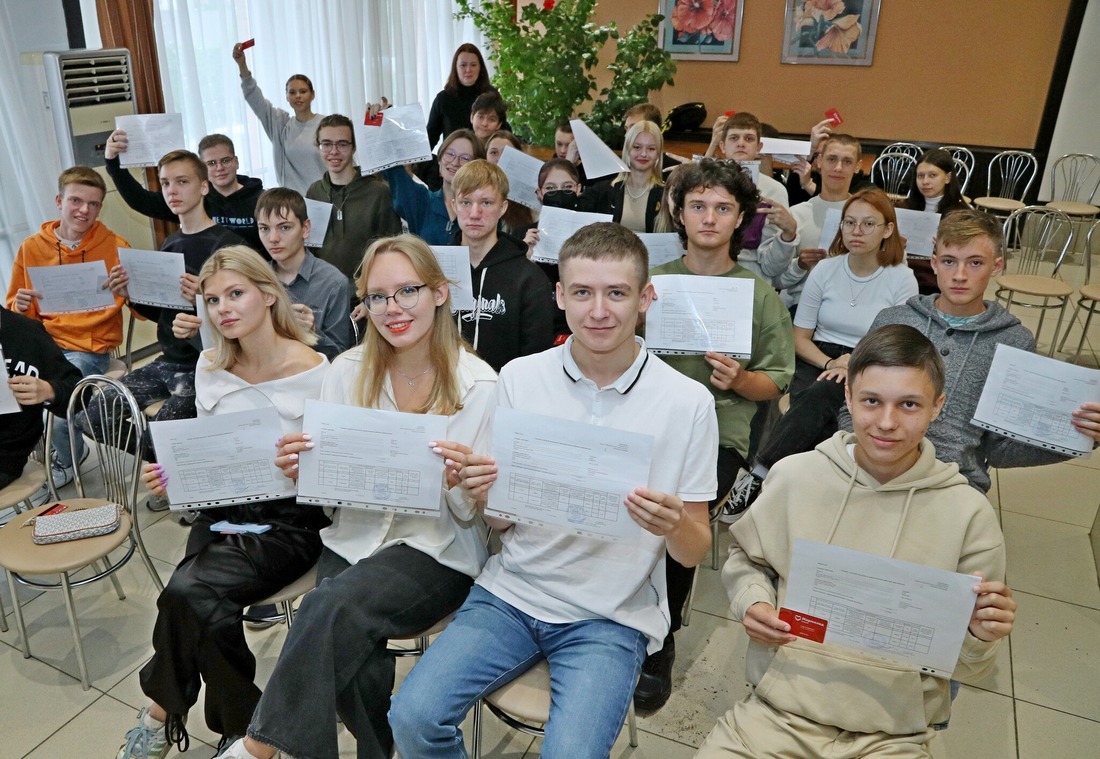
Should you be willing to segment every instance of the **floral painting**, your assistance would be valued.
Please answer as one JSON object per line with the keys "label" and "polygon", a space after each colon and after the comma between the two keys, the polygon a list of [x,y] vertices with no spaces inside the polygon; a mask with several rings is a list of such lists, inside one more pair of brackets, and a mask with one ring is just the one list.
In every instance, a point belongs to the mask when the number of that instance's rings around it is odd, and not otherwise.
{"label": "floral painting", "polygon": [[787,0],[782,58],[782,63],[798,63],[871,66],[881,0]]}
{"label": "floral painting", "polygon": [[709,60],[738,61],[742,21],[743,0],[661,0],[660,11],[665,18],[662,24],[661,44],[676,60]]}

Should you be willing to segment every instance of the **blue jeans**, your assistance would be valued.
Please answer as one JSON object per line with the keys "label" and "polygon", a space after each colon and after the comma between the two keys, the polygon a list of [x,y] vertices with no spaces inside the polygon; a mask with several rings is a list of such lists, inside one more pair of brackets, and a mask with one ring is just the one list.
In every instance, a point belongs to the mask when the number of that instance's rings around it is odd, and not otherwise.
{"label": "blue jeans", "polygon": [[[106,372],[109,366],[110,355],[76,351],[64,351],[67,360],[79,369],[83,377]],[[63,411],[60,416],[56,417],[54,423],[53,449],[58,463],[63,466],[70,467],[74,464],[70,449],[70,430]],[[77,446],[78,460],[84,456],[85,446],[82,436],[78,436],[76,442]]]}
{"label": "blue jeans", "polygon": [[545,657],[549,662],[551,685],[551,707],[541,754],[545,759],[606,759],[621,729],[646,652],[647,638],[638,631],[603,618],[560,624],[544,623],[516,609],[476,584],[454,619],[415,666],[391,702],[390,723],[399,755],[412,758],[467,757],[459,725],[478,699],[513,680]]}

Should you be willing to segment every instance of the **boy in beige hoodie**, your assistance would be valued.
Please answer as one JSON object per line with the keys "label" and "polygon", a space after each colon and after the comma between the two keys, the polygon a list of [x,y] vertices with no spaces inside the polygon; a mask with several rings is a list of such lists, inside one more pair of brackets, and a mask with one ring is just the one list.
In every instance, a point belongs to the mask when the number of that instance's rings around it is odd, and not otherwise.
{"label": "boy in beige hoodie", "polygon": [[753,691],[721,718],[699,751],[697,757],[928,757],[933,725],[946,721],[950,712],[949,680],[848,649],[795,637],[776,612],[784,602],[794,540],[802,538],[985,578],[975,585],[975,605],[953,677],[963,683],[978,680],[992,668],[998,641],[1011,632],[1017,606],[1004,580],[1005,560],[1003,537],[992,507],[958,472],[957,465],[936,461],[934,447],[923,435],[943,407],[943,362],[931,342],[911,326],[891,325],[867,334],[852,353],[846,397],[855,433],[839,432],[812,451],[786,458],[772,469],[760,498],[730,530],[735,539],[722,574],[736,618],[741,618],[750,640],[745,666]]}

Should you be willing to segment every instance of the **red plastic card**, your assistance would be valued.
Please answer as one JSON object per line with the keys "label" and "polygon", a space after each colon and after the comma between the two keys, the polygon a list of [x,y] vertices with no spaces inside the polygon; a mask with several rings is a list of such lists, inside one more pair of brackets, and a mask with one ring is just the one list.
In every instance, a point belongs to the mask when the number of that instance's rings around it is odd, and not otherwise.
{"label": "red plastic card", "polygon": [[834,126],[840,126],[844,121],[835,107],[827,110],[824,115],[832,122]]}
{"label": "red plastic card", "polygon": [[241,43],[241,50],[247,50],[255,45],[255,39],[253,38]]}
{"label": "red plastic card", "polygon": [[828,624],[827,620],[811,616],[801,612],[796,612],[786,608],[781,608],[779,612],[779,618],[791,626],[790,634],[820,643],[824,642],[825,635]]}
{"label": "red plastic card", "polygon": [[383,122],[383,115],[381,111],[373,118],[370,117],[369,109],[365,116],[364,124],[368,126],[381,126]]}

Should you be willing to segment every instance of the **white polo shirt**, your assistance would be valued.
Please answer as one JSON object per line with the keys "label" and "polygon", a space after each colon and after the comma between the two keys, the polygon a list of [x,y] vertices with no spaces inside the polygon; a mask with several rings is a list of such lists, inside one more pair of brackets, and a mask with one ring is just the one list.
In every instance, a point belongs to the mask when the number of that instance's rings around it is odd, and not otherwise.
{"label": "white polo shirt", "polygon": [[[649,482],[637,484],[678,496],[685,501],[707,502],[715,498],[718,433],[713,396],[697,382],[682,375],[646,350],[643,340],[636,338],[641,349],[634,363],[612,384],[601,389],[581,373],[571,354],[572,336],[564,345],[511,361],[501,372],[497,389],[497,405],[654,436],[655,440]],[[648,653],[660,650],[670,625],[665,580],[665,540],[641,529],[636,541],[610,542],[517,523],[502,535],[502,552],[491,557],[476,583],[519,610],[546,623],[566,623],[602,617],[643,632],[649,638]]]}

